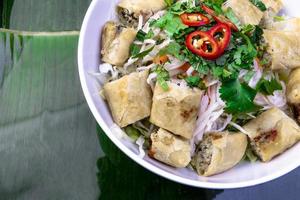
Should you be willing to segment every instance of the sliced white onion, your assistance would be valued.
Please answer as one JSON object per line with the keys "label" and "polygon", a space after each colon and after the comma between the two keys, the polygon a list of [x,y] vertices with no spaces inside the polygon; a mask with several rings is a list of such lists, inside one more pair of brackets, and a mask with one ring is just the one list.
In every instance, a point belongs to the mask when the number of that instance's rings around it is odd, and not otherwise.
{"label": "sliced white onion", "polygon": [[139,15],[138,25],[137,30],[141,30],[143,27],[143,15]]}
{"label": "sliced white onion", "polygon": [[146,154],[143,148],[143,147],[145,140],[143,136],[140,136],[136,141],[137,146],[138,144],[139,150],[139,157],[144,158],[144,157]]}
{"label": "sliced white onion", "polygon": [[154,90],[156,78],[157,78],[157,73],[153,72],[154,73],[150,73],[147,79],[147,83],[151,86],[152,90]]}
{"label": "sliced white onion", "polygon": [[254,69],[255,74],[253,76],[250,80],[248,84],[251,88],[255,88],[258,82],[259,82],[263,75],[263,71],[259,66],[256,60],[255,59],[253,67]]}
{"label": "sliced white onion", "polygon": [[239,125],[233,122],[228,123],[238,130],[243,133],[247,135],[248,135],[248,132],[245,130]]}

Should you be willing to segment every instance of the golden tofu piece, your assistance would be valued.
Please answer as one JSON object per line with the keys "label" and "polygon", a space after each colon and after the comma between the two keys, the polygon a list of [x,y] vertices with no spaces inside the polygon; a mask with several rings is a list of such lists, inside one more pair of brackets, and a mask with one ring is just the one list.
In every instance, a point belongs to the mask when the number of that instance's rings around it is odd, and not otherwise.
{"label": "golden tofu piece", "polygon": [[151,2],[146,0],[121,0],[117,7],[118,16],[120,20],[124,25],[129,26],[137,26],[138,22],[139,15],[141,15],[145,16],[150,15],[154,12],[156,12],[165,8],[166,4],[164,0],[151,0]]}
{"label": "golden tofu piece", "polygon": [[110,64],[118,66],[122,66],[126,61],[129,57],[130,46],[133,42],[136,36],[136,30],[132,28],[126,28],[121,26],[114,22],[110,21],[105,24],[105,25],[102,31],[102,48],[101,52],[102,56],[102,61]]}
{"label": "golden tofu piece", "polygon": [[147,83],[148,71],[144,71],[142,72],[135,72],[125,76],[118,80],[111,82],[107,83],[104,87],[104,94],[106,98],[108,103],[114,120],[120,127],[124,127],[135,122],[150,116],[152,97],[152,92],[150,87]]}
{"label": "golden tofu piece", "polygon": [[152,143],[151,148],[149,151],[149,156],[154,158],[173,167],[182,168],[186,167],[189,163],[191,159],[191,147],[188,140],[186,140],[180,137],[176,136],[165,130],[161,128],[158,131],[151,134],[151,139]]}
{"label": "golden tofu piece", "polygon": [[202,94],[201,90],[195,88],[193,89],[188,87],[178,86],[177,84],[168,82],[169,89],[168,91],[164,91],[159,84],[156,84],[154,91],[153,97],[153,101],[150,119],[152,123],[173,133],[177,135],[181,136],[187,139],[191,139],[196,125],[196,120]]}
{"label": "golden tofu piece", "polygon": [[265,162],[270,161],[274,157],[282,153],[292,146],[300,140],[300,129],[296,122],[285,114],[284,112],[277,108],[273,108],[267,111],[266,111],[256,118],[252,120],[243,127],[247,132],[251,142],[251,145],[256,154]]}
{"label": "golden tofu piece", "polygon": [[280,31],[264,30],[264,32],[263,36],[267,45],[267,51],[271,57],[271,69],[276,70],[285,69],[289,69],[298,68],[300,65],[300,33],[298,32]]}
{"label": "golden tofu piece", "polygon": [[227,0],[224,5],[223,8],[225,10],[229,8],[231,8],[234,13],[241,23],[245,25],[249,24],[254,25],[258,25],[262,19],[263,18],[264,14],[261,10],[254,5],[248,0]]}
{"label": "golden tofu piece", "polygon": [[246,135],[241,133],[218,132],[211,133],[205,134],[203,139],[197,147],[195,154],[192,159],[192,164],[195,168],[198,174],[204,176],[210,176],[221,173],[233,167],[241,161],[245,153],[248,143]]}

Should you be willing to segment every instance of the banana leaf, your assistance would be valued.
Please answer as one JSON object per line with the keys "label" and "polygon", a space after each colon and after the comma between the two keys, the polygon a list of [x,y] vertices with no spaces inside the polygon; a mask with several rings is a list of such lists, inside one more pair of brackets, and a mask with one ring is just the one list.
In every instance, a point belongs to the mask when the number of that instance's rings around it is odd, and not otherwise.
{"label": "banana leaf", "polygon": [[79,30],[82,22],[83,17],[91,1],[92,0],[1,0],[0,3],[0,14],[1,20],[0,27],[20,30],[25,31],[60,31],[75,30]]}
{"label": "banana leaf", "polygon": [[81,89],[77,71],[76,56],[78,32],[48,33],[31,33],[2,30],[0,32],[0,167],[0,199],[95,199],[99,194],[96,175],[96,160],[102,155],[97,138],[96,124],[85,102]]}

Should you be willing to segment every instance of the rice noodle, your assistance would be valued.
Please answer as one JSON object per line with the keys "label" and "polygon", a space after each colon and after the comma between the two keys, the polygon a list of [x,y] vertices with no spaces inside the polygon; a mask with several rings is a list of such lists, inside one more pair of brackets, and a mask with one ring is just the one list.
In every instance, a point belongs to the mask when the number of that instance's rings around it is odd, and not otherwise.
{"label": "rice noodle", "polygon": [[238,130],[243,133],[247,135],[248,135],[248,132],[245,130],[239,125],[233,122],[228,123]]}
{"label": "rice noodle", "polygon": [[164,65],[164,67],[167,71],[171,71],[179,68],[184,64],[185,64],[185,61],[181,61],[176,58],[172,56],[168,56],[169,60],[169,62]]}
{"label": "rice noodle", "polygon": [[139,72],[147,70],[153,69],[156,65],[152,63],[151,65],[147,66],[142,66],[137,68],[138,73]]}
{"label": "rice noodle", "polygon": [[203,135],[207,132],[213,131],[213,128],[218,128],[218,131],[223,131],[229,123],[231,120],[231,116],[226,115],[226,120],[220,120],[220,118],[224,112],[225,104],[221,99],[219,93],[220,83],[217,83],[217,84],[210,86],[207,91],[201,99],[200,108],[198,114],[198,118],[196,124],[196,128],[194,132],[193,140],[196,144],[197,143],[202,139]]}
{"label": "rice noodle", "polygon": [[137,30],[141,30],[143,27],[143,15],[139,15],[138,25]]}
{"label": "rice noodle", "polygon": [[166,11],[162,10],[164,11],[160,11],[150,17],[149,19],[142,28],[143,31],[147,33],[149,32],[150,28],[150,23],[152,20],[156,20],[160,18],[164,15]]}
{"label": "rice noodle", "polygon": [[194,71],[195,71],[193,67],[190,67],[186,72],[186,73],[188,76],[192,76]]}
{"label": "rice noodle", "polygon": [[136,141],[135,143],[138,145],[139,149],[139,157],[144,158],[144,157],[146,154],[143,148],[143,147],[145,140],[143,136],[140,136]]}
{"label": "rice noodle", "polygon": [[105,63],[99,65],[99,71],[98,73],[94,72],[89,72],[89,74],[96,78],[99,82],[100,85],[102,85],[111,80],[116,80],[118,78],[119,74],[119,73],[116,67],[113,67],[111,64]]}
{"label": "rice noodle", "polygon": [[157,73],[153,72],[154,73],[150,73],[147,79],[147,83],[150,85],[152,90],[154,90],[156,78],[157,78]]}
{"label": "rice noodle", "polygon": [[258,82],[259,82],[263,75],[263,70],[258,64],[256,60],[255,59],[253,67],[254,69],[255,74],[253,76],[250,80],[248,84],[251,88],[255,88]]}

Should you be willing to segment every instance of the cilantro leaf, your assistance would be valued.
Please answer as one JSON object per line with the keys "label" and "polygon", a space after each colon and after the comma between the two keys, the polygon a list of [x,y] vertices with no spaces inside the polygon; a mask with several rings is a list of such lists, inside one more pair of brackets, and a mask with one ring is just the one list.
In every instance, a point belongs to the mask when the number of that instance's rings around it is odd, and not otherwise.
{"label": "cilantro leaf", "polygon": [[265,79],[262,78],[258,83],[256,87],[256,90],[266,95],[273,95],[274,93],[274,91],[278,90],[282,90],[282,87],[280,83],[274,78],[273,78],[269,81]]}
{"label": "cilantro leaf", "polygon": [[152,47],[148,49],[133,56],[131,57],[134,58],[142,58],[149,54],[154,48],[156,46],[152,46]]}
{"label": "cilantro leaf", "polygon": [[196,3],[196,7],[194,4],[193,0],[189,0],[185,1],[178,1],[169,9],[172,14],[181,15],[183,13],[193,13],[198,12],[202,13],[203,12],[202,8],[198,5],[197,6],[198,2],[194,2]]}
{"label": "cilantro leaf", "polygon": [[266,5],[260,0],[250,0],[250,2],[262,11],[266,11],[267,9]]}
{"label": "cilantro leaf", "polygon": [[164,0],[164,1],[168,7],[173,5],[174,4],[174,0]]}
{"label": "cilantro leaf", "polygon": [[141,47],[138,45],[133,43],[132,45],[131,43],[130,50],[130,55],[132,56],[136,56],[140,51]]}
{"label": "cilantro leaf", "polygon": [[166,70],[162,67],[160,66],[156,68],[155,71],[157,75],[157,81],[163,90],[166,91],[170,88],[169,87],[166,81],[170,80],[170,76],[167,70]]}
{"label": "cilantro leaf", "polygon": [[248,71],[244,76],[243,78],[245,82],[249,83],[249,82],[254,75],[256,73],[253,71]]}
{"label": "cilantro leaf", "polygon": [[201,80],[199,76],[188,76],[190,77],[186,77],[185,80],[187,82],[188,86],[193,87],[198,87],[200,83]]}
{"label": "cilantro leaf", "polygon": [[143,42],[145,39],[146,33],[144,31],[140,30],[137,32],[136,39],[136,40],[141,41]]}
{"label": "cilantro leaf", "polygon": [[220,92],[221,96],[221,99],[226,102],[226,109],[225,107],[226,112],[233,114],[240,114],[252,112],[259,110],[259,106],[255,105],[253,101],[257,93],[256,90],[255,90],[250,87],[245,83],[240,83],[238,79],[230,79],[228,80],[223,82],[219,92]]}
{"label": "cilantro leaf", "polygon": [[143,30],[139,30],[137,33],[136,38],[136,40],[143,42],[145,39],[149,39],[153,37],[154,36],[154,32],[151,30],[147,33],[146,34]]}
{"label": "cilantro leaf", "polygon": [[155,22],[153,25],[155,27],[165,30],[170,37],[171,37],[175,34],[184,29],[188,28],[188,26],[184,25],[181,20],[180,17],[173,14],[169,12],[166,13],[166,14],[156,21]]}
{"label": "cilantro leaf", "polygon": [[183,56],[180,53],[181,49],[181,45],[179,45],[179,44],[175,42],[171,42],[168,46],[160,50],[159,55],[166,55],[168,54],[173,56],[180,60],[183,60]]}
{"label": "cilantro leaf", "polygon": [[263,32],[262,28],[258,27],[260,26],[255,26],[255,28],[253,32],[250,37],[250,38],[252,42],[253,43],[257,45],[257,46],[260,45],[261,37],[262,39]]}

